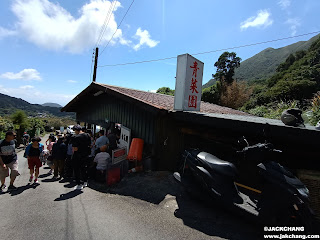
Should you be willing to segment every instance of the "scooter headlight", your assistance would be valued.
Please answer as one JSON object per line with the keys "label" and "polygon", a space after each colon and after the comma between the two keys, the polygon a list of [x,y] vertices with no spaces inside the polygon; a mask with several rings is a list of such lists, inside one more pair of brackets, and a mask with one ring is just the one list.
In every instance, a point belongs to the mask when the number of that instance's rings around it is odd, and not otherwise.
{"label": "scooter headlight", "polygon": [[300,195],[306,198],[308,198],[309,194],[309,190],[305,187],[306,188],[299,188],[297,189]]}

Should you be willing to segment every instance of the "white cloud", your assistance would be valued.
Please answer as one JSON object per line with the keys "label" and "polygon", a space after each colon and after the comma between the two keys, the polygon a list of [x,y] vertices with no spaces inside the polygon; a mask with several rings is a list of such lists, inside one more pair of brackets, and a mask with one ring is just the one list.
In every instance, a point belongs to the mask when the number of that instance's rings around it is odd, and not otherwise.
{"label": "white cloud", "polygon": [[279,0],[278,2],[278,6],[279,4],[281,8],[284,9],[288,8],[291,4],[291,0]]}
{"label": "white cloud", "polygon": [[156,93],[158,91],[156,90],[149,90],[149,92]]}
{"label": "white cloud", "polygon": [[77,83],[77,81],[73,80],[69,80],[66,82],[71,83]]}
{"label": "white cloud", "polygon": [[0,26],[0,39],[4,38],[5,37],[12,36],[17,34],[18,33],[12,30],[6,29]]}
{"label": "white cloud", "polygon": [[151,48],[156,46],[159,42],[159,41],[152,40],[150,35],[148,31],[146,30],[142,31],[141,28],[138,28],[134,37],[135,38],[140,39],[138,44],[134,45],[133,48],[133,49],[137,51],[144,45],[146,45],[150,47]]}
{"label": "white cloud", "polygon": [[267,10],[260,10],[259,12],[258,10],[257,16],[254,16],[249,18],[240,24],[240,29],[243,30],[244,30],[250,27],[266,27],[270,25],[272,25],[273,21],[271,18],[271,13]]}
{"label": "white cloud", "polygon": [[34,89],[34,86],[28,85],[24,85],[26,86],[20,86],[20,89],[28,90],[29,89]]}
{"label": "white cloud", "polygon": [[291,18],[289,19],[285,22],[285,23],[289,25],[290,25],[291,32],[291,36],[295,36],[297,32],[297,28],[301,25],[301,22],[299,18]]}
{"label": "white cloud", "polygon": [[8,90],[1,85],[0,86],[0,92],[6,94],[10,93],[9,92]]}
{"label": "white cloud", "polygon": [[40,73],[35,69],[25,69],[19,72],[20,73],[7,72],[0,75],[0,78],[10,79],[14,80],[12,79],[31,80],[41,80]]}
{"label": "white cloud", "polygon": [[50,99],[54,99],[54,103],[55,102],[64,106],[66,104],[73,99],[76,95],[60,94],[53,93],[49,91],[41,91],[35,88],[32,89],[30,88],[25,89],[20,87],[18,88],[6,88],[0,85],[0,92],[2,93],[13,97],[20,98],[30,103],[37,104],[41,104],[49,101],[47,100]]}
{"label": "white cloud", "polygon": [[[57,3],[50,2],[49,0],[15,0],[12,6],[12,10],[18,19],[17,28],[20,33],[31,42],[41,47],[52,50],[66,50],[72,53],[80,53],[89,48],[95,45],[101,30],[101,26],[105,23],[106,13],[108,13],[111,1],[103,0],[92,0],[83,6],[79,11],[79,17],[75,18],[66,10]],[[109,23],[101,41],[101,46],[109,41],[111,37],[116,30],[118,25],[115,19],[114,13],[121,5],[119,1],[115,1],[113,11],[111,15]],[[123,38],[121,29],[119,29],[112,40],[111,44],[118,43],[127,45],[131,42]]]}

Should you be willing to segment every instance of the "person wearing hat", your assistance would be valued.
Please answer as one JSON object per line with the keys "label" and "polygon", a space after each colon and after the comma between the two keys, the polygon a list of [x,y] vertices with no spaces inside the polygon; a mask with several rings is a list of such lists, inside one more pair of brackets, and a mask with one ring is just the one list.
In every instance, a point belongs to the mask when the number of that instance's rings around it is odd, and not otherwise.
{"label": "person wearing hat", "polygon": [[88,157],[90,154],[90,150],[91,140],[90,136],[86,133],[82,131],[82,127],[80,125],[76,125],[72,128],[75,132],[75,134],[72,141],[72,146],[73,152],[72,161],[77,185],[74,189],[80,190],[87,186],[87,177],[88,179],[87,173]]}
{"label": "person wearing hat", "polygon": [[58,141],[52,145],[52,157],[54,165],[54,179],[57,179],[59,173],[60,178],[64,177],[64,169],[65,161],[67,154],[67,147],[63,140],[64,140],[64,138],[62,134],[58,134]]}
{"label": "person wearing hat", "polygon": [[34,183],[38,183],[39,169],[42,165],[41,161],[40,160],[40,155],[43,150],[44,150],[44,146],[41,142],[41,138],[39,137],[35,137],[31,140],[32,142],[27,147],[25,151],[25,154],[28,160],[28,167],[30,170],[30,175],[29,182],[33,182],[32,181],[34,177],[34,172],[35,174],[35,176]]}

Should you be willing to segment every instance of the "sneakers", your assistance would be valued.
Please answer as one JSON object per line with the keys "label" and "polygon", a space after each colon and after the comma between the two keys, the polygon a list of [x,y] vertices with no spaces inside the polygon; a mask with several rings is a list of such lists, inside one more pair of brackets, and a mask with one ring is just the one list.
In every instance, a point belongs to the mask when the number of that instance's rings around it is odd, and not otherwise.
{"label": "sneakers", "polygon": [[7,188],[5,184],[2,184],[0,188],[0,192],[1,192]]}
{"label": "sneakers", "polygon": [[83,187],[87,187],[88,186],[88,182],[84,182]]}
{"label": "sneakers", "polygon": [[36,179],[35,178],[34,183],[38,183],[38,179]]}
{"label": "sneakers", "polygon": [[76,186],[75,185],[74,190],[82,190],[83,189],[83,185],[81,184],[80,184]]}
{"label": "sneakers", "polygon": [[33,174],[31,177],[30,175],[29,182],[32,182],[33,178]]}
{"label": "sneakers", "polygon": [[17,190],[17,187],[13,186],[15,185],[11,185],[8,187],[8,191],[12,191]]}

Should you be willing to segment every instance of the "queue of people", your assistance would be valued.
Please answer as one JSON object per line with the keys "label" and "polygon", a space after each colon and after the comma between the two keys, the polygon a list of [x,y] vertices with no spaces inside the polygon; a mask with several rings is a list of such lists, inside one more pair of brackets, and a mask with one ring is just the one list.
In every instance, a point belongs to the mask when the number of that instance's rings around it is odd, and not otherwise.
{"label": "queue of people", "polygon": [[[38,183],[40,167],[46,163],[50,168],[49,174],[53,174],[53,179],[62,179],[60,178],[70,179],[74,178],[76,183],[75,190],[81,190],[88,185],[88,178],[102,179],[107,169],[111,164],[111,151],[116,148],[120,135],[120,129],[116,128],[111,130],[111,132],[107,137],[104,130],[99,131],[99,137],[95,138],[90,130],[87,130],[79,125],[73,127],[75,134],[65,134],[67,135],[58,134],[57,138],[51,133],[45,143],[47,150],[41,142],[41,137],[36,137],[32,138],[30,143],[26,147],[24,155],[27,159],[30,173],[29,182]],[[9,169],[11,170],[10,177],[10,184],[7,190],[15,190],[14,182],[16,177],[21,174],[18,171],[18,162],[17,155],[15,151],[15,140],[16,134],[12,131],[8,131],[4,140],[0,140],[0,169],[1,191],[7,188],[5,184],[5,178],[9,176]]]}

